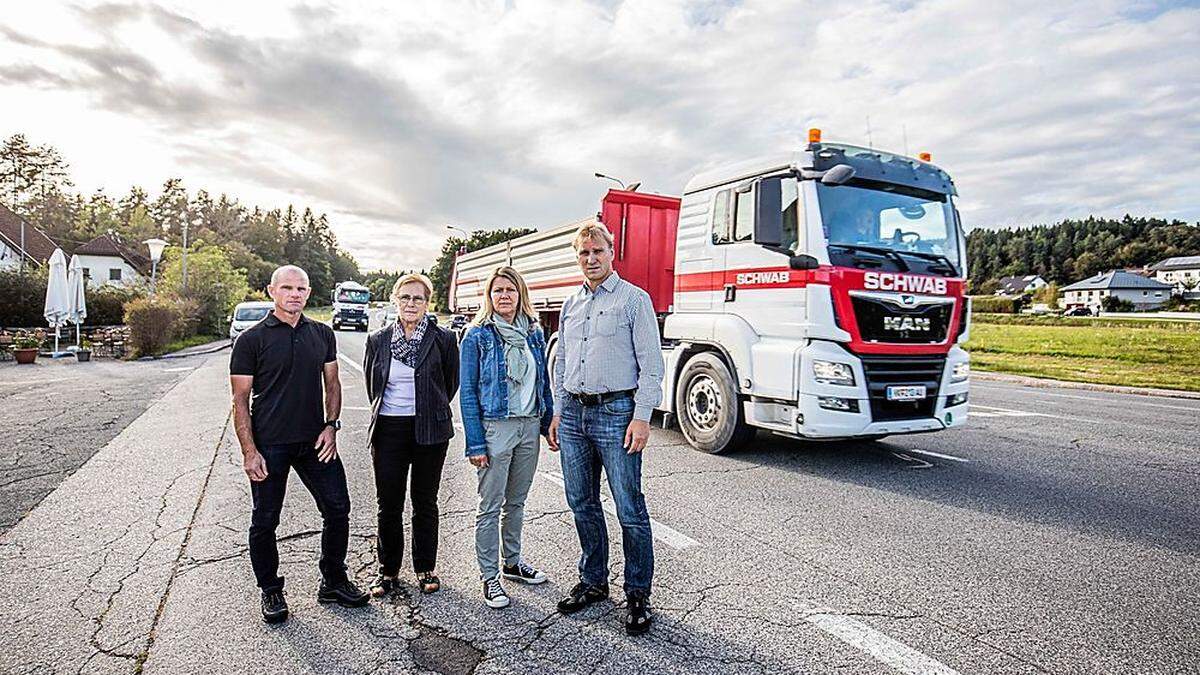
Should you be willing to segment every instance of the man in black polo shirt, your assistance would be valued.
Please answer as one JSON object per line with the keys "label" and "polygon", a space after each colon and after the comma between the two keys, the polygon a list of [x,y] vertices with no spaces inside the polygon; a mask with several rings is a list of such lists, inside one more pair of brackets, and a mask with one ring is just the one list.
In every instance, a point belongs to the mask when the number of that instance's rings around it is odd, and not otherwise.
{"label": "man in black polo shirt", "polygon": [[336,434],[340,427],[341,392],[334,332],[327,325],[313,321],[302,315],[310,292],[308,276],[302,268],[288,265],[274,271],[268,291],[275,304],[273,312],[240,335],[233,346],[230,365],[235,427],[243,455],[244,469],[250,479],[253,507],[249,537],[249,557],[262,595],[262,619],[270,624],[286,620],[289,611],[283,594],[284,579],[278,575],[279,560],[276,535],[290,469],[294,469],[315,500],[323,519],[318,600],[350,607],[364,606],[370,597],[347,579],[345,561],[348,544],[350,504],[344,468],[337,454]]}

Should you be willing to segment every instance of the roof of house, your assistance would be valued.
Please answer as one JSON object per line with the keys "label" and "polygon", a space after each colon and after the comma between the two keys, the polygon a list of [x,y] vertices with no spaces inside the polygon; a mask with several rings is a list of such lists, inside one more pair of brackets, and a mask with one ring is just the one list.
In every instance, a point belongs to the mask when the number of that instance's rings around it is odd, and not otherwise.
{"label": "roof of house", "polygon": [[1131,289],[1160,290],[1170,290],[1173,286],[1158,281],[1155,279],[1118,270],[1098,274],[1067,286],[1061,290],[1066,291],[1097,290]]}
{"label": "roof of house", "polygon": [[1149,267],[1150,271],[1166,271],[1186,269],[1200,269],[1200,255],[1194,256],[1173,257],[1160,261]]}
{"label": "roof of house", "polygon": [[28,258],[39,265],[44,265],[58,246],[46,234],[6,207],[0,204],[0,237],[7,245],[15,250],[21,250],[21,226],[24,221],[24,239],[25,251]]}
{"label": "roof of house", "polygon": [[135,249],[126,244],[119,235],[109,232],[95,238],[76,249],[74,254],[83,255],[119,257],[140,273],[148,273],[150,266],[149,258],[141,254]]}
{"label": "roof of house", "polygon": [[1028,275],[1024,276],[1013,276],[1003,277],[998,280],[999,286],[999,290],[1006,293],[1019,293],[1024,291],[1036,280],[1041,277],[1038,275]]}

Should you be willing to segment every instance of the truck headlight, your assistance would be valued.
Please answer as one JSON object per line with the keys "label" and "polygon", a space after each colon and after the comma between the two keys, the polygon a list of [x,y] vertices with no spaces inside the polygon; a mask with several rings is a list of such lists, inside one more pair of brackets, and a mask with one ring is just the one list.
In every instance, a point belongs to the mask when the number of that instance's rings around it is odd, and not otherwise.
{"label": "truck headlight", "polygon": [[814,379],[819,383],[849,386],[853,386],[856,382],[850,364],[818,360],[814,360],[812,366]]}
{"label": "truck headlight", "polygon": [[962,362],[955,365],[952,372],[952,382],[960,382],[968,379],[970,372],[969,362]]}

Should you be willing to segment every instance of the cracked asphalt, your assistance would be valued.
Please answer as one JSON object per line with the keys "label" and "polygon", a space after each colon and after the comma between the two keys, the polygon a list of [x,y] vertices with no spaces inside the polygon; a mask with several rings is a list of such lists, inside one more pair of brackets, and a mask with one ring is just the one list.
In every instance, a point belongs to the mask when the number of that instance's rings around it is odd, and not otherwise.
{"label": "cracked asphalt", "polygon": [[[514,604],[499,612],[483,605],[473,553],[474,472],[461,457],[461,435],[452,443],[442,488],[441,593],[421,596],[409,575],[399,593],[355,611],[315,603],[320,516],[298,480],[292,480],[279,535],[292,619],[279,627],[262,625],[246,549],[250,496],[228,419],[227,353],[186,360],[202,367],[164,395],[0,540],[0,574],[7,580],[0,612],[0,672],[298,672],[575,673],[666,672],[729,673],[823,672],[878,673],[1196,672],[1200,661],[1198,591],[1200,587],[1199,402],[978,381],[971,391],[977,414],[965,430],[858,443],[808,444],[761,435],[749,450],[722,457],[696,453],[672,430],[655,430],[646,456],[645,483],[651,517],[699,545],[656,540],[655,627],[649,635],[630,640],[622,631],[620,597],[566,618],[553,605],[574,582],[578,547],[570,514],[556,479],[557,457],[546,451],[526,507],[525,556],[552,577],[546,585],[508,588]],[[360,372],[343,363],[346,426],[339,439],[352,496],[350,567],[364,584],[374,572],[374,492],[365,440],[366,405]],[[341,351],[361,363],[363,334],[338,333]],[[620,530],[611,521],[613,589],[621,584]]]}
{"label": "cracked asphalt", "polygon": [[18,366],[13,362],[0,363],[0,427],[6,430],[7,441],[0,446],[0,533],[5,532],[164,393],[187,375],[187,368],[173,362],[116,362],[102,358],[79,364],[72,358],[55,360],[40,358],[34,365]]}

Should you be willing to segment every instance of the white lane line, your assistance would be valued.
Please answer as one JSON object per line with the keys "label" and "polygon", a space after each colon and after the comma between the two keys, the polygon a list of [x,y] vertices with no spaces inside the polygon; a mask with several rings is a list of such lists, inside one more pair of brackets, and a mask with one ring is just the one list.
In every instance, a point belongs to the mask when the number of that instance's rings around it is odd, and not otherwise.
{"label": "white lane line", "polygon": [[1137,405],[1200,413],[1200,406],[1192,407],[1164,404],[1140,400],[1147,396],[1130,394],[1119,400],[1111,398],[1106,398],[1063,394],[1039,391],[1031,391],[1030,395],[1073,399],[1089,401],[1097,403],[1106,403],[1122,405],[1132,403]]}
{"label": "white lane line", "polygon": [[998,413],[987,413],[979,411],[971,410],[969,412],[969,418],[983,417],[986,418],[1001,417],[1002,415]]}
{"label": "white lane line", "polygon": [[338,355],[339,359],[343,361],[350,366],[359,372],[363,372],[362,366],[349,357],[344,354],[339,353]]}
{"label": "white lane line", "polygon": [[1059,416],[1042,413],[1031,412],[970,403],[970,407],[969,414],[975,414],[974,409],[979,408],[992,414],[1001,416],[1024,417],[1034,416],[1049,417],[1059,417]]}
{"label": "white lane line", "polygon": [[851,617],[839,614],[831,610],[819,610],[815,612],[809,611],[805,617],[806,621],[830,635],[868,654],[894,670],[912,675],[959,675],[957,671],[926,655]]}
{"label": "white lane line", "polygon": [[910,448],[908,452],[954,461],[965,463],[969,463],[971,460],[937,452],[918,449],[914,448]]}
{"label": "white lane line", "polygon": [[[700,546],[699,542],[684,534],[652,518],[651,523],[652,534],[654,538],[678,550],[682,550]],[[539,471],[538,475],[560,486],[565,488],[562,476],[555,472]],[[616,517],[615,507],[607,495],[601,494],[601,500],[604,511]]]}
{"label": "white lane line", "polygon": [[343,406],[342,408],[343,410],[362,411],[370,411],[372,408],[365,406]]}
{"label": "white lane line", "polygon": [[186,367],[179,367],[163,369],[162,372],[168,372],[166,373],[194,370],[196,366],[190,366]]}

